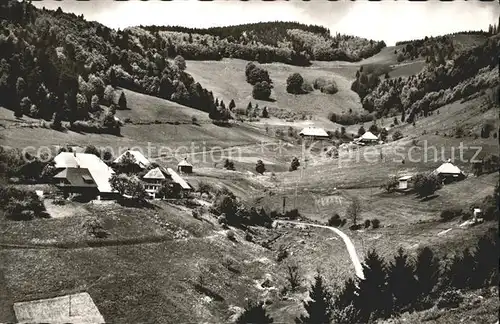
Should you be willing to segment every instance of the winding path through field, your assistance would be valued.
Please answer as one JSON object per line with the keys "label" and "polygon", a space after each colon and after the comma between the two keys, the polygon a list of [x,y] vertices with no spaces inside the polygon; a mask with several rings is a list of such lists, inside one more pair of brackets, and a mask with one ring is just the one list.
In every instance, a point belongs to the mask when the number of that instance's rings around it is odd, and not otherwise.
{"label": "winding path through field", "polygon": [[323,228],[329,229],[338,235],[342,238],[345,244],[352,262],[354,266],[357,277],[363,280],[366,278],[364,278],[363,269],[361,263],[357,254],[354,246],[350,238],[343,232],[337,228],[328,226],[311,223],[306,223],[294,221],[276,220],[276,223],[300,225],[307,226]]}

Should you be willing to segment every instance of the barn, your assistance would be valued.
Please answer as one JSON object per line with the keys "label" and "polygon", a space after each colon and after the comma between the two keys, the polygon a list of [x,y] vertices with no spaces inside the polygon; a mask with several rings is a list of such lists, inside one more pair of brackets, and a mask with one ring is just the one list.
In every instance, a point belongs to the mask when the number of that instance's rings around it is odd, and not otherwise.
{"label": "barn", "polygon": [[435,170],[434,169],[433,174],[437,175],[441,178],[444,183],[449,183],[451,182],[463,180],[466,176],[462,171],[462,170],[453,164],[452,164],[450,160],[448,160],[448,161],[444,163]]}
{"label": "barn", "polygon": [[316,127],[314,127],[310,126],[312,127],[307,127],[301,130],[299,134],[302,138],[307,139],[305,138],[310,139],[316,140],[321,139],[328,139],[329,137],[328,133],[322,128]]}
{"label": "barn", "polygon": [[184,173],[188,174],[193,172],[193,165],[188,162],[186,158],[185,158],[180,162],[178,163],[177,168],[178,172]]}

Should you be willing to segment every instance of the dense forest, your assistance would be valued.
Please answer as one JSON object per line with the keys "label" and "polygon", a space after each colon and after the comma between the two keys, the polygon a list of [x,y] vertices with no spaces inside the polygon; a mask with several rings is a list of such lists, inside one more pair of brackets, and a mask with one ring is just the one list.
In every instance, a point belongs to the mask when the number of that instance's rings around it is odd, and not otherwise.
{"label": "dense forest", "polygon": [[236,58],[255,61],[260,63],[279,62],[302,66],[310,65],[310,60],[331,61],[335,60],[350,61],[354,62],[378,53],[385,45],[385,43],[351,36],[338,34],[331,36],[329,30],[321,26],[306,25],[294,22],[266,22],[223,27],[216,27],[204,29],[173,26],[142,26],[130,29],[140,40],[142,45],[147,46],[148,40],[160,38],[160,42],[167,42],[169,56],[181,55],[188,59],[199,60],[229,58]]}
{"label": "dense forest", "polygon": [[69,121],[71,126],[82,130],[112,132],[119,130],[114,114],[115,109],[126,109],[126,99],[122,93],[119,102],[112,102],[113,92],[122,87],[174,101],[200,110],[209,111],[215,108],[215,101],[212,93],[205,89],[183,70],[186,66],[183,57],[177,57],[173,62],[168,60],[165,48],[161,43],[146,49],[136,45],[129,31],[115,31],[95,22],[88,22],[81,16],[65,13],[60,8],[56,11],[39,10],[27,2],[9,1],[0,3],[0,12],[6,17],[0,23],[0,105],[14,111],[17,118],[26,115],[53,121],[51,127],[60,129],[62,121]]}
{"label": "dense forest", "polygon": [[[374,73],[373,69],[361,69],[357,72],[355,80],[351,88],[359,94],[364,108],[369,112],[374,112],[379,116],[384,116],[402,112],[405,121],[412,122],[420,115],[426,116],[431,111],[450,102],[467,97],[482,90],[497,87],[499,83],[498,76],[498,54],[500,50],[500,34],[489,37],[483,44],[458,53],[454,52],[445,37],[433,45],[436,50],[421,48],[419,52],[425,52],[429,62],[419,74],[405,78],[389,78],[381,80],[378,73]],[[441,48],[436,44],[445,44]]]}

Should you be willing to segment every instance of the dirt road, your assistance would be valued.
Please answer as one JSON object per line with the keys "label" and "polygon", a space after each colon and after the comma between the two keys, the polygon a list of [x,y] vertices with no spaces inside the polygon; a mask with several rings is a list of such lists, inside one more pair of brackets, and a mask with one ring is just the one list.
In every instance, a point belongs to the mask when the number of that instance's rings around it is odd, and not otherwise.
{"label": "dirt road", "polygon": [[363,269],[361,263],[357,254],[354,246],[351,240],[345,233],[338,229],[334,227],[323,225],[293,221],[280,220],[276,220],[275,222],[285,224],[291,224],[315,227],[324,228],[328,229],[332,231],[342,238],[345,244],[352,262],[354,266],[355,272],[357,277],[364,280]]}

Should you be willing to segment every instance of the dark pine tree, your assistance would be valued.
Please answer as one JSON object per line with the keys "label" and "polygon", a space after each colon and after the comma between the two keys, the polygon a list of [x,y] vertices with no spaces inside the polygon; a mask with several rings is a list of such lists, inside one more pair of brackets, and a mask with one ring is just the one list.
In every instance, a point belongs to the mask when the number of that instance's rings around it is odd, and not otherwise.
{"label": "dark pine tree", "polygon": [[345,281],[344,286],[335,298],[333,305],[332,318],[333,316],[333,323],[340,324],[361,323],[359,312],[354,305],[354,301],[356,297],[356,282],[351,278]]}
{"label": "dark pine tree", "polygon": [[487,285],[491,283],[490,281],[496,272],[498,274],[498,248],[496,245],[496,238],[491,238],[487,235],[480,238],[477,244],[476,249],[474,256],[476,265],[473,277],[471,279],[470,283],[473,288],[479,288]]}
{"label": "dark pine tree", "polygon": [[122,92],[120,96],[118,101],[118,105],[121,111],[127,109],[127,102],[124,91]]}
{"label": "dark pine tree", "polygon": [[295,324],[329,324],[331,320],[332,314],[332,295],[325,285],[324,285],[322,276],[318,273],[315,277],[315,283],[311,287],[309,293],[310,301],[304,301],[303,305],[307,313],[301,315],[295,319]]}
{"label": "dark pine tree", "polygon": [[414,276],[414,267],[405,251],[400,247],[394,259],[390,264],[388,270],[388,280],[389,288],[393,296],[394,310],[399,311],[405,311],[416,301],[418,293],[417,281]]}
{"label": "dark pine tree", "polygon": [[392,313],[392,296],[387,284],[387,272],[384,260],[377,254],[375,250],[368,253],[363,266],[363,271],[365,279],[360,281],[359,284],[358,295],[355,301],[355,306],[360,312],[361,322],[367,322],[371,319],[382,318],[387,318]]}
{"label": "dark pine tree", "polygon": [[474,271],[475,266],[474,261],[474,256],[471,254],[469,249],[465,249],[461,255],[454,255],[448,262],[447,267],[444,273],[445,284],[447,283],[450,287],[458,289],[462,289],[470,287],[470,281]]}
{"label": "dark pine tree", "polygon": [[236,106],[236,105],[234,101],[234,99],[231,99],[229,106],[230,111],[234,111],[233,110]]}
{"label": "dark pine tree", "polygon": [[430,248],[424,247],[418,254],[416,259],[415,272],[415,276],[417,280],[418,285],[419,297],[422,298],[431,294],[438,283],[440,274],[440,263],[438,258],[434,256],[434,254]]}
{"label": "dark pine tree", "polygon": [[113,88],[115,88],[117,85],[117,80],[116,73],[114,69],[115,68],[111,68],[110,73],[110,83]]}
{"label": "dark pine tree", "polygon": [[244,312],[240,315],[236,321],[236,324],[269,324],[273,323],[273,319],[266,312],[263,302],[255,303],[249,302]]}

